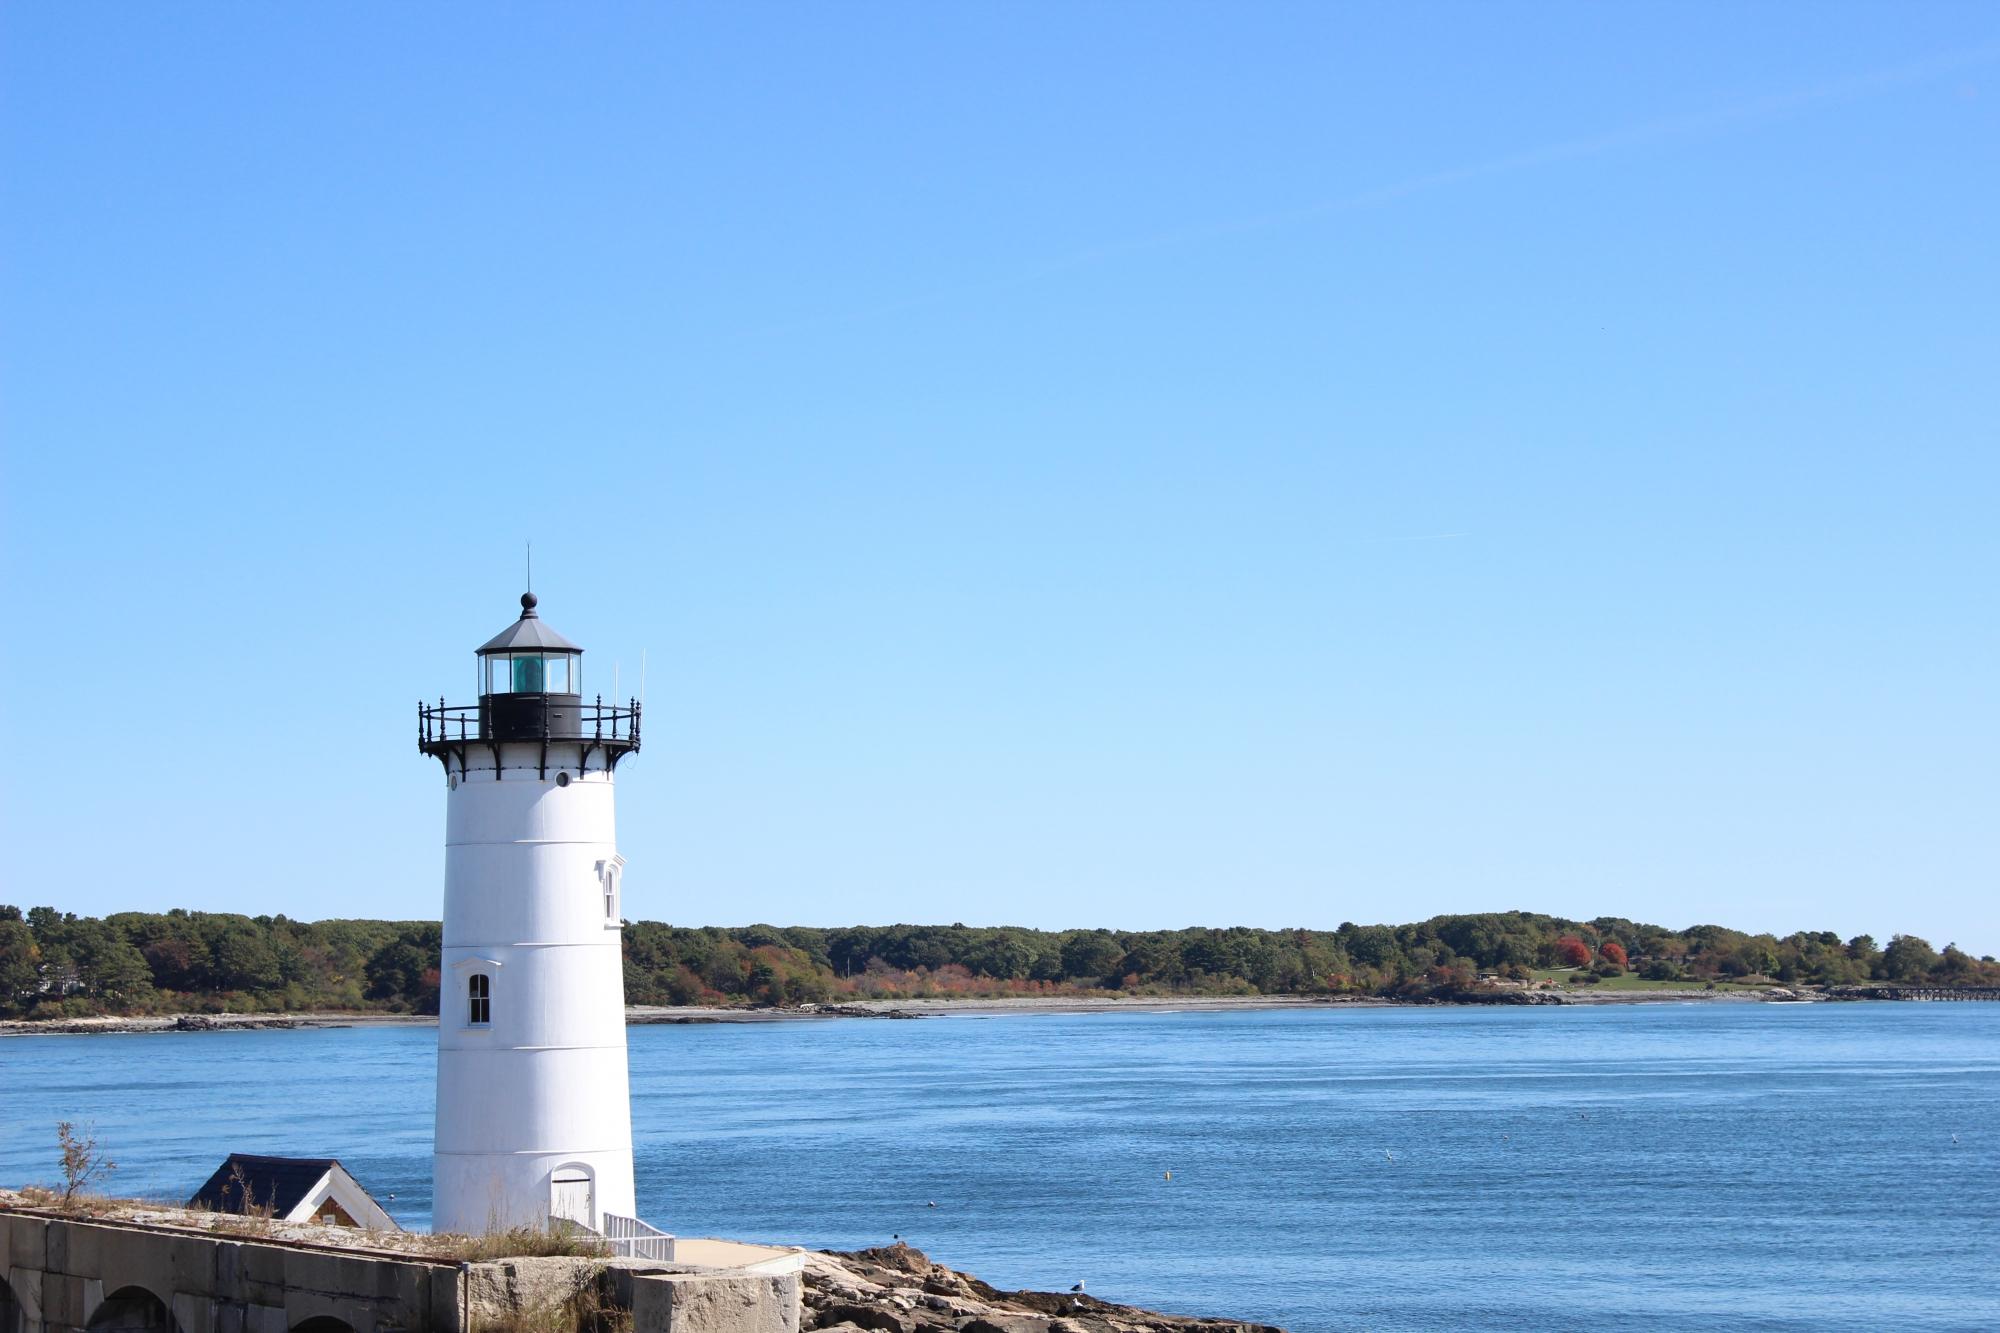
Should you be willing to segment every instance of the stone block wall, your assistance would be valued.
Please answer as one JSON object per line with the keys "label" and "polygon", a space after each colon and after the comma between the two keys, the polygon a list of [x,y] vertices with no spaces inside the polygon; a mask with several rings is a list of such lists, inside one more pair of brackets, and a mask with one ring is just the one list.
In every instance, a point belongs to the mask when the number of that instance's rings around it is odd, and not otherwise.
{"label": "stone block wall", "polygon": [[797,1252],[739,1246],[719,1258],[736,1266],[558,1257],[463,1263],[170,1225],[0,1206],[0,1322],[0,1333],[466,1333],[540,1325],[587,1286],[597,1307],[632,1311],[635,1333],[799,1333],[802,1289]]}
{"label": "stone block wall", "polygon": [[663,1274],[636,1276],[632,1285],[633,1333],[799,1333],[802,1285],[799,1273],[776,1275]]}
{"label": "stone block wall", "polygon": [[310,1320],[327,1320],[326,1333],[384,1333],[388,1330],[464,1333],[465,1276],[459,1265],[267,1243],[259,1240],[0,1210],[0,1280],[5,1280],[22,1327],[0,1333],[135,1333],[151,1325],[136,1313],[141,1292],[162,1306],[172,1325],[165,1333],[289,1333]]}

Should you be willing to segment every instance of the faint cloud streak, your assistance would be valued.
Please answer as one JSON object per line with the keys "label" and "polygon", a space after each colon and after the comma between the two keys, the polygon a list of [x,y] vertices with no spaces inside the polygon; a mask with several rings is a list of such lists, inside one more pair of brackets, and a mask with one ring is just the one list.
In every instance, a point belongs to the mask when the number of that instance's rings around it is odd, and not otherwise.
{"label": "faint cloud streak", "polygon": [[1444,188],[1639,147],[1701,137],[1738,125],[1825,103],[1849,100],[1937,79],[2000,59],[2000,46],[1986,46],[1959,53],[1895,65],[1794,90],[1762,96],[1715,109],[1653,119],[1593,136],[1553,143],[1416,176],[1296,208],[1203,223],[1100,243],[1021,269],[1005,277],[842,313],[803,319],[746,331],[743,338],[765,337],[918,310],[964,299],[1011,291],[1060,274],[1134,253],[1295,226],[1382,206]]}

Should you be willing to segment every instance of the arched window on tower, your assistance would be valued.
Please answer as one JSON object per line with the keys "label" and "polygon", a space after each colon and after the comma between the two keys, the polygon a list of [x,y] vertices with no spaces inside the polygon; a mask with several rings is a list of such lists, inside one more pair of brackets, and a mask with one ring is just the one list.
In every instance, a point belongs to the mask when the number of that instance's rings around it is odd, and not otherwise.
{"label": "arched window on tower", "polygon": [[620,882],[624,860],[621,856],[616,855],[597,862],[596,869],[601,882],[605,923],[607,928],[621,925],[620,898]]}
{"label": "arched window on tower", "polygon": [[490,977],[483,973],[474,973],[468,977],[468,1002],[467,1021],[469,1025],[482,1026],[490,1024]]}

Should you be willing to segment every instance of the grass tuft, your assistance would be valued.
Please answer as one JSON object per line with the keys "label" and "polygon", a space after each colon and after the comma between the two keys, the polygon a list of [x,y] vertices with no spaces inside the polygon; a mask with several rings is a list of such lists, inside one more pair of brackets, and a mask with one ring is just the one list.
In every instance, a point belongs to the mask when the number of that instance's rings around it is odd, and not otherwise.
{"label": "grass tuft", "polygon": [[516,1257],[606,1257],[610,1253],[608,1245],[600,1238],[566,1228],[543,1228],[522,1226],[477,1236],[445,1234],[431,1237],[431,1253],[440,1258],[477,1262]]}

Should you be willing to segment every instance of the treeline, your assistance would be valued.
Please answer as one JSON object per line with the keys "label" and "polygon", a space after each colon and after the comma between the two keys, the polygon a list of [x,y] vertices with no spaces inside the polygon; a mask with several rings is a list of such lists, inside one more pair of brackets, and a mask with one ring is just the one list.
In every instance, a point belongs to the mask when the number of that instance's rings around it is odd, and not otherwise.
{"label": "treeline", "polygon": [[[1557,968],[1572,982],[1633,974],[1656,981],[1842,984],[2000,985],[2000,963],[1902,934],[1879,949],[1872,937],[1801,931],[1781,938],[1705,925],[1677,931],[1616,918],[1575,921],[1528,912],[1442,916],[1403,926],[1343,924],[1336,930],[1195,929],[1143,932],[951,926],[690,928],[638,921],[624,931],[625,992],[630,1003],[700,1005],[825,1003],[849,999],[1119,992],[1138,994],[1336,994],[1414,996],[1526,981]],[[0,906],[0,1010],[11,1016],[64,1017],[117,1013],[343,1010],[436,1013],[441,935],[437,922],[320,921],[176,911],[82,918],[53,909]]]}
{"label": "treeline", "polygon": [[38,906],[23,914],[17,907],[0,905],[0,1011],[13,1016],[55,1017],[176,1012],[272,1012],[334,1010],[435,1013],[441,936],[439,923],[336,920],[305,923],[278,916],[252,917],[173,910],[166,913],[121,913],[97,920]]}

